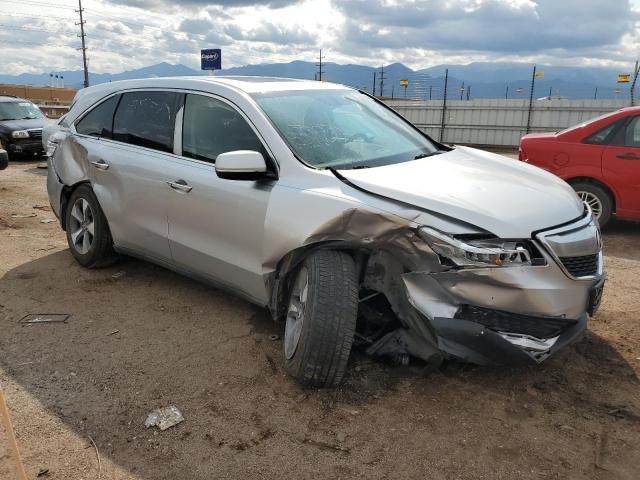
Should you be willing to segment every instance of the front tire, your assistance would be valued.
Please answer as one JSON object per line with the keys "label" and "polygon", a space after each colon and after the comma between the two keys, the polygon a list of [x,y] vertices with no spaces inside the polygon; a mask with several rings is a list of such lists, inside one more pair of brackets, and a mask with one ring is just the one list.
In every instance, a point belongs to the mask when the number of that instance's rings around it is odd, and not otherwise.
{"label": "front tire", "polygon": [[99,268],[108,266],[114,263],[117,257],[113,249],[113,243],[106,218],[90,185],[82,184],[73,192],[69,198],[65,221],[67,239],[70,251],[79,264],[87,268]]}
{"label": "front tire", "polygon": [[613,211],[613,202],[609,194],[601,187],[599,185],[587,182],[576,182],[571,184],[571,185],[581,200],[588,204],[591,208],[600,226],[603,227],[610,221]]}
{"label": "front tire", "polygon": [[287,372],[304,385],[319,387],[333,387],[339,384],[345,372],[353,341],[356,324],[358,305],[358,288],[355,264],[352,258],[346,253],[327,250],[321,250],[308,257],[298,269],[291,290],[286,324],[284,344]]}

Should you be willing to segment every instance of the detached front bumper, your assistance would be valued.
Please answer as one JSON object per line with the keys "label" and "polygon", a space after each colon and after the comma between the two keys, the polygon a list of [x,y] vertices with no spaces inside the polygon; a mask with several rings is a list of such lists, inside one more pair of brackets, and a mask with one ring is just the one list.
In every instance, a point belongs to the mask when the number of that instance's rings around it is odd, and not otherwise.
{"label": "detached front bumper", "polygon": [[[430,323],[440,351],[450,356],[481,365],[518,365],[539,363],[555,352],[579,339],[587,328],[587,320],[599,307],[605,280],[599,232],[596,226],[587,218],[566,227],[538,234],[535,239],[545,260],[546,265],[451,270],[437,273],[418,272],[406,273],[402,277],[409,302]],[[584,264],[588,260],[592,262],[592,270],[585,270]],[[578,277],[571,273],[585,274]]]}

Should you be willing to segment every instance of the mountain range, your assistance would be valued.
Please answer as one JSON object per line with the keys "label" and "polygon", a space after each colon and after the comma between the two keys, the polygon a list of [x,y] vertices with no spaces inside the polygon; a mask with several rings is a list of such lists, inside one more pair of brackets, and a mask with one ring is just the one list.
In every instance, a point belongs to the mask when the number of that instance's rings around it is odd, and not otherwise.
{"label": "mountain range", "polygon": [[[447,98],[484,98],[529,98],[533,65],[513,62],[489,63],[478,62],[465,65],[440,65],[414,71],[400,62],[384,66],[382,93],[387,96],[427,99],[442,99],[444,94],[445,73],[448,69]],[[576,67],[539,65],[536,71],[544,73],[536,79],[534,97],[539,98],[549,95],[567,98],[614,98],[629,95],[629,84],[617,84],[617,74],[625,72],[603,67]],[[323,63],[323,76],[324,80],[373,91],[375,74],[375,94],[381,95],[381,68],[349,64]],[[224,69],[214,74],[219,75],[252,75],[310,79],[318,79],[318,68],[314,62],[294,61],[289,63],[260,64]],[[95,84],[126,79],[191,75],[204,75],[208,73],[178,64],[160,63],[155,65],[119,73],[90,73],[90,83]],[[42,74],[0,75],[0,83],[11,84],[48,85],[51,80],[47,72]],[[66,85],[76,89],[82,86],[83,74],[81,70],[54,72],[64,77]],[[406,90],[399,84],[402,79],[409,80]]]}

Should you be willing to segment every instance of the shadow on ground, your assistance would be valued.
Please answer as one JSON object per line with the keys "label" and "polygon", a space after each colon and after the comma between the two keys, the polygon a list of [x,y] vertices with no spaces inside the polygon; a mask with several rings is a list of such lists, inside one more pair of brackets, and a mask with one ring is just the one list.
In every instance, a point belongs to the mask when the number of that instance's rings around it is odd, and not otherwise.
{"label": "shadow on ground", "polygon": [[[6,273],[0,280],[0,360],[3,370],[47,411],[83,438],[92,436],[104,457],[143,479],[268,478],[573,478],[632,479],[640,463],[638,379],[633,369],[597,328],[581,342],[539,367],[519,370],[478,368],[450,363],[440,372],[424,376],[419,367],[395,368],[354,352],[344,385],[334,391],[302,389],[284,373],[281,341],[269,337],[282,334],[282,327],[272,322],[267,312],[229,295],[149,264],[130,259],[108,269],[92,271],[79,268],[66,249],[24,264]],[[161,434],[145,428],[144,421],[151,409],[176,404],[187,420]],[[30,313],[70,313],[68,323],[24,325],[19,320]]]}

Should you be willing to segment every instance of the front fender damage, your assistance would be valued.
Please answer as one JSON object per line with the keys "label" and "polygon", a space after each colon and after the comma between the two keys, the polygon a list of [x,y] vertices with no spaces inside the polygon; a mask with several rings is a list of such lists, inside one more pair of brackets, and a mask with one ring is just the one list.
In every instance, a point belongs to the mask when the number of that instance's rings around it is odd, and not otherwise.
{"label": "front fender damage", "polygon": [[437,365],[443,359],[436,334],[431,324],[431,318],[423,313],[414,303],[411,284],[404,277],[412,272],[435,273],[447,271],[449,267],[442,265],[439,258],[417,234],[417,215],[411,219],[381,212],[352,208],[320,226],[307,238],[302,246],[285,256],[279,264],[273,267],[274,273],[266,279],[271,292],[270,310],[275,318],[283,318],[286,308],[287,277],[311,253],[320,248],[345,249],[353,253],[361,274],[361,305],[377,294],[383,294],[400,325],[392,330],[386,329],[382,335],[367,340],[369,354],[401,358],[416,357]]}

